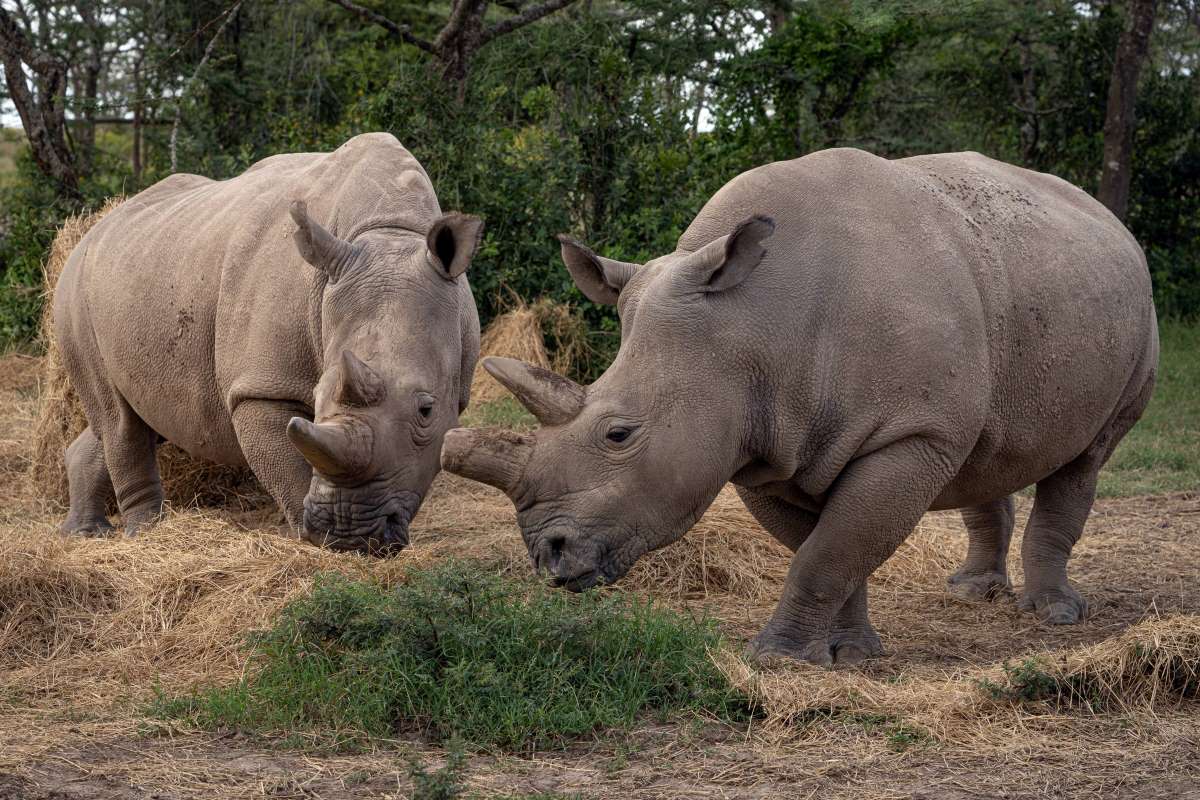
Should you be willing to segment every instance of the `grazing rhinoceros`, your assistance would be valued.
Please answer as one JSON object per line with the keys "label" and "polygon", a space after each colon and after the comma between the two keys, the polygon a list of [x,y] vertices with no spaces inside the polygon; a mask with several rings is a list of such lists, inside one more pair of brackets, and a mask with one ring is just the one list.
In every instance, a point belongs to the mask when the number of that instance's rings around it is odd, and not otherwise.
{"label": "grazing rhinoceros", "polygon": [[533,562],[571,590],[617,579],[644,553],[680,538],[730,480],[755,518],[794,553],[781,602],[750,649],[825,664],[854,661],[880,652],[880,640],[868,620],[866,578],[889,557],[928,509],[962,508],[971,541],[964,565],[949,581],[955,592],[988,597],[1007,587],[1006,555],[1014,520],[1012,493],[1036,482],[1037,496],[1022,547],[1026,580],[1020,605],[1050,623],[1074,623],[1086,614],[1086,602],[1067,582],[1066,564],[1093,502],[1097,472],[1148,404],[1154,381],[1159,345],[1148,270],[1136,241],[1100,203],[1062,180],[968,153],[885,160],[858,150],[836,149],[758,168],[735,178],[711,199],[682,236],[675,252],[642,265],[612,261],[564,237],[562,255],[577,285],[592,301],[618,304],[623,336],[616,360],[600,379],[586,389],[548,371],[507,359],[487,359],[484,365],[543,423],[533,436],[460,429],[446,434],[442,468],[500,487],[511,497]]}
{"label": "grazing rhinoceros", "polygon": [[155,459],[155,443],[164,438],[203,461],[249,465],[295,527],[316,544],[379,553],[406,545],[408,525],[437,471],[442,436],[466,405],[479,344],[479,321],[465,274],[483,229],[479,218],[441,211],[425,169],[391,135],[358,135],[331,153],[276,155],[225,181],[175,174],[121,204],[85,235],[65,266],[54,297],[55,331],[70,378],[79,394],[90,425],[66,450],[71,509],[63,530],[84,533],[109,528],[104,506],[114,491],[128,533],[155,520],[162,508],[162,491]]}

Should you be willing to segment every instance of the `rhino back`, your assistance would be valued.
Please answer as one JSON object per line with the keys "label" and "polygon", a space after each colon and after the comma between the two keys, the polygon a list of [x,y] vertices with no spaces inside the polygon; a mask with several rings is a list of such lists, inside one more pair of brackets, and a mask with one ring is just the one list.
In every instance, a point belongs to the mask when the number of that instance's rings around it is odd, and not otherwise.
{"label": "rhino back", "polygon": [[320,280],[296,252],[288,208],[293,199],[307,200],[310,214],[336,235],[348,239],[378,227],[423,230],[440,211],[427,177],[413,157],[388,134],[370,134],[353,138],[331,154],[286,154],[265,159],[235,178],[219,182],[192,175],[173,175],[120,205],[86,235],[64,272],[65,284],[79,284],[72,306],[79,307],[73,337],[82,342],[92,332],[104,377],[154,430],[198,457],[237,464],[242,460],[229,416],[238,401],[249,396],[308,404],[321,367],[319,320]]}
{"label": "rhino back", "polygon": [[888,161],[857,150],[839,149],[768,165],[739,176],[715,195],[680,239],[680,250],[696,250],[754,213],[774,217],[777,226],[762,264],[728,308],[749,331],[738,335],[763,344],[763,359],[781,384],[775,409],[781,426],[808,431],[808,440],[784,444],[801,450],[799,465],[811,478],[808,489],[818,495],[854,456],[912,434],[936,435],[967,456],[959,477],[938,504],[953,505],[1027,485],[1079,454],[1124,404],[1139,391],[1156,363],[1156,332],[1147,271],[1140,249],[1120,223],[1085,193],[1056,178],[1003,164],[970,152]]}

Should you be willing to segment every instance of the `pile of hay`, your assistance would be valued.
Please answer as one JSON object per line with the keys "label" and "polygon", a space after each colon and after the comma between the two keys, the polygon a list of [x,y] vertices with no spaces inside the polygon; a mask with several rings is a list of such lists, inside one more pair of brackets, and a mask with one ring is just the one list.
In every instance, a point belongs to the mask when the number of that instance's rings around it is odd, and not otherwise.
{"label": "pile of hay", "polygon": [[777,599],[789,566],[791,553],[760,527],[743,505],[732,486],[726,486],[703,517],[682,539],[667,547],[644,555],[621,582],[621,586],[645,592],[657,598],[676,600],[701,599],[718,595],[754,603],[771,602]]}
{"label": "pile of hay", "polygon": [[1043,670],[1043,696],[1034,699],[1069,708],[1134,710],[1144,707],[1200,699],[1200,615],[1183,614],[1144,621],[1131,627],[1118,636],[1067,653],[1056,659],[1033,660],[1033,664]]}
{"label": "pile of hay", "polygon": [[[514,295],[512,307],[492,320],[481,336],[481,355],[513,358],[572,376],[586,374],[591,364],[592,352],[588,344],[586,325],[568,306],[543,298],[530,305]],[[475,369],[472,386],[471,407],[478,407],[512,396],[479,364]]]}
{"label": "pile of hay", "polygon": [[[33,434],[30,473],[32,481],[50,501],[64,507],[68,501],[68,486],[64,460],[65,449],[87,425],[86,417],[63,364],[53,327],[52,303],[55,287],[71,253],[82,238],[94,225],[123,201],[123,197],[113,197],[95,212],[69,217],[59,230],[44,268],[43,282],[45,303],[41,324],[41,336],[45,351],[42,368],[41,403]],[[256,506],[267,500],[249,469],[221,466],[198,461],[169,443],[158,448],[159,467],[167,502],[173,506],[218,505]]]}

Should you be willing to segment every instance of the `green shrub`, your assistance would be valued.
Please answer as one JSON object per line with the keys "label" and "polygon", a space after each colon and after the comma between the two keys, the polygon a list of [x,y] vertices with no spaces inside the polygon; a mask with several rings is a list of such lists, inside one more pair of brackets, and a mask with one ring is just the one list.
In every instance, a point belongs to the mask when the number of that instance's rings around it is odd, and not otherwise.
{"label": "green shrub", "polygon": [[731,688],[707,654],[721,643],[712,623],[690,619],[611,590],[572,595],[534,582],[493,575],[472,564],[450,564],[412,573],[406,583],[393,589],[334,576],[321,576],[311,595],[285,607],[274,627],[253,637],[250,669],[238,684],[156,702],[153,714],[182,718],[206,728],[229,728],[309,740],[325,746],[352,747],[371,737],[418,735],[440,742],[457,736],[471,745],[521,751],[560,744],[568,739],[609,727],[626,728],[646,712],[704,711],[724,719],[742,719],[751,711],[747,699]]}
{"label": "green shrub", "polygon": [[977,681],[978,687],[986,694],[996,701],[1035,702],[1057,698],[1061,692],[1058,679],[1048,671],[1045,665],[1037,659],[1030,657],[1016,664],[1004,662],[1003,669],[1005,680],[1004,684],[999,684],[987,679]]}

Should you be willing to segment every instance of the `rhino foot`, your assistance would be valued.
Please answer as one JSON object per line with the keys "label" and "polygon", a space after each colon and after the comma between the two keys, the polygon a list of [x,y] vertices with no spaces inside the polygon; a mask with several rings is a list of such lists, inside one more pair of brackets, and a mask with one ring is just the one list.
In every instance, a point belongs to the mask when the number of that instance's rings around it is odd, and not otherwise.
{"label": "rhino foot", "polygon": [[883,651],[882,642],[876,631],[869,624],[851,629],[835,630],[830,637],[830,643],[834,664],[855,664],[867,659],[881,655]]}
{"label": "rhino foot", "polygon": [[124,524],[124,532],[126,537],[134,537],[150,528],[162,518],[162,509],[161,500],[149,508],[130,510],[122,515],[122,520]]}
{"label": "rhino foot", "polygon": [[948,591],[954,596],[971,600],[994,600],[1000,597],[1011,593],[1011,585],[1006,574],[999,572],[968,573],[961,570],[947,579]]}
{"label": "rhino foot", "polygon": [[835,630],[826,638],[798,641],[766,631],[759,634],[747,647],[747,657],[753,662],[766,668],[783,660],[799,661],[826,667],[854,664],[881,654],[883,650],[879,635],[869,626],[859,628]]}
{"label": "rhino foot", "polygon": [[1020,610],[1034,612],[1041,622],[1052,625],[1076,624],[1087,617],[1088,603],[1077,591],[1067,585],[1041,590],[1031,590],[1027,588],[1020,601]]}
{"label": "rhino foot", "polygon": [[69,515],[59,528],[61,534],[85,537],[104,537],[108,535],[114,530],[114,526],[105,518],[79,520]]}

